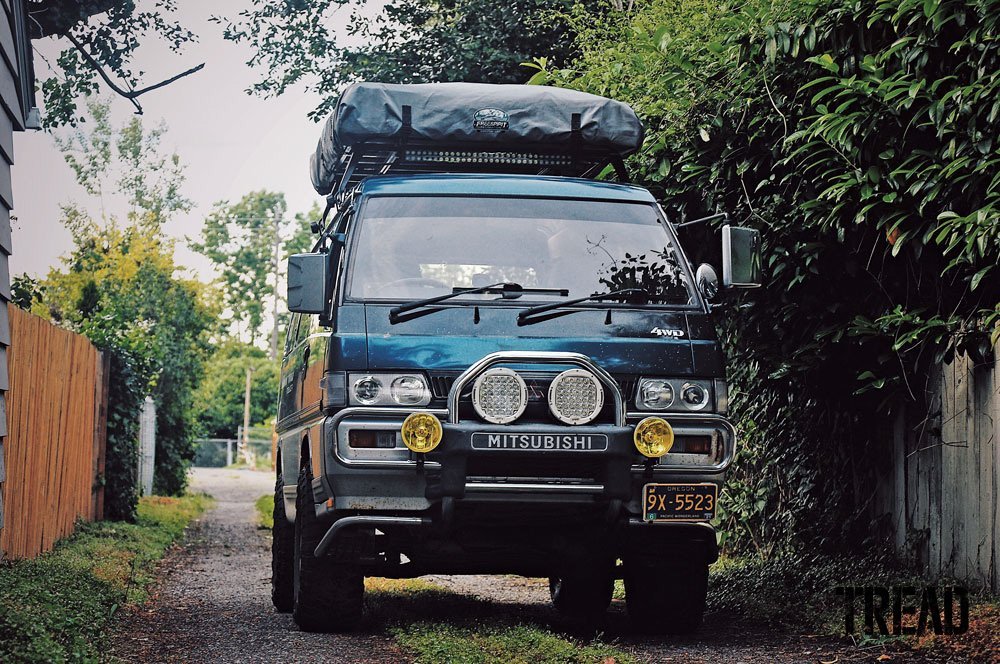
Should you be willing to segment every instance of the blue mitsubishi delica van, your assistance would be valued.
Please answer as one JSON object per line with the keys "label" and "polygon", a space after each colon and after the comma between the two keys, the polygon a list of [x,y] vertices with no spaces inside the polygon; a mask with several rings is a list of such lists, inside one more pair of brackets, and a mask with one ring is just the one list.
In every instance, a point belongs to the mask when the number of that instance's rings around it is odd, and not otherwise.
{"label": "blue mitsubishi delica van", "polygon": [[725,366],[711,317],[711,301],[719,289],[759,284],[758,236],[747,229],[724,226],[722,280],[710,266],[691,267],[672,225],[648,190],[607,179],[625,174],[622,157],[640,148],[643,128],[624,104],[575,92],[530,86],[358,84],[345,91],[321,138],[312,166],[314,185],[329,201],[314,252],[289,258],[288,307],[292,314],[281,370],[272,570],[273,603],[309,632],[354,629],[363,616],[364,576],[404,578],[430,574],[512,574],[548,578],[555,608],[592,625],[610,605],[615,578],[624,578],[628,615],[644,631],[676,633],[697,630],[705,607],[708,567],[719,555],[712,520],[737,440],[727,416]]}

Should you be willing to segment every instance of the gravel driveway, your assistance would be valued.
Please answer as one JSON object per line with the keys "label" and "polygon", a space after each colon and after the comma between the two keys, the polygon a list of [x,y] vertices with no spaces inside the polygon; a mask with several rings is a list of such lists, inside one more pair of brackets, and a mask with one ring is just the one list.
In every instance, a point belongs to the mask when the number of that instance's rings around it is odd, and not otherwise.
{"label": "gravel driveway", "polygon": [[[270,601],[270,541],[267,533],[257,528],[254,501],[274,489],[270,473],[216,469],[195,469],[191,488],[213,495],[217,505],[190,528],[184,545],[162,565],[160,584],[149,603],[127,615],[113,643],[113,655],[130,662],[409,662],[409,658],[386,633],[386,621],[450,619],[469,615],[535,624],[570,638],[589,636],[575,633],[550,607],[546,581],[504,576],[432,576],[425,579],[449,592],[424,599],[418,596],[400,602],[383,596],[374,602],[375,612],[359,633],[343,635],[308,634],[297,630],[289,615],[275,613]],[[649,662],[719,662],[752,664],[776,662],[828,662],[871,661],[885,652],[880,648],[860,649],[828,637],[788,634],[771,630],[758,619],[708,614],[701,635],[689,639],[640,637],[629,631],[622,601],[615,600],[600,638]],[[925,661],[924,657],[895,652],[892,661]]]}
{"label": "gravel driveway", "polygon": [[273,491],[273,474],[255,471],[198,468],[194,470],[190,489],[213,495],[217,505],[190,529],[182,550],[168,559],[162,569],[160,586],[149,604],[126,618],[113,642],[113,655],[129,662],[155,663],[162,662],[403,662],[407,661],[390,637],[370,634],[336,635],[312,634],[298,631],[289,614],[276,614],[270,599],[270,540],[257,526],[254,502],[262,495]]}

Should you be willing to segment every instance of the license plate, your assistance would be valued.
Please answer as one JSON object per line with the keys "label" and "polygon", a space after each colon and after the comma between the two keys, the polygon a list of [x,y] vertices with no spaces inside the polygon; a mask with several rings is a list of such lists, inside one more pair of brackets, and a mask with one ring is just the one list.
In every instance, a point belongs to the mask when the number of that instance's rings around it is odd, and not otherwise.
{"label": "license plate", "polygon": [[608,437],[603,434],[526,434],[477,432],[472,435],[472,448],[480,450],[543,451],[567,451],[571,452],[604,451],[608,450]]}
{"label": "license plate", "polygon": [[644,521],[709,521],[715,516],[717,497],[717,485],[709,483],[699,484],[645,484],[643,491]]}

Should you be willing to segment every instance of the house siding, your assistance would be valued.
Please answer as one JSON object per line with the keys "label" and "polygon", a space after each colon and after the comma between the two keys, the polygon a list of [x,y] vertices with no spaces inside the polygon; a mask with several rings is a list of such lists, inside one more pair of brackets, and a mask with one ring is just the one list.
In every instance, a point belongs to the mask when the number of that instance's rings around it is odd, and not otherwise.
{"label": "house siding", "polygon": [[[10,349],[10,336],[8,306],[11,296],[8,262],[12,251],[10,221],[13,199],[11,180],[11,167],[13,163],[13,132],[24,130],[27,113],[34,104],[34,81],[30,46],[25,19],[27,11],[23,0],[0,0],[0,485],[5,481],[4,445],[7,433],[7,420],[6,395],[9,384],[7,355]],[[4,522],[4,508],[0,491],[0,529]]]}

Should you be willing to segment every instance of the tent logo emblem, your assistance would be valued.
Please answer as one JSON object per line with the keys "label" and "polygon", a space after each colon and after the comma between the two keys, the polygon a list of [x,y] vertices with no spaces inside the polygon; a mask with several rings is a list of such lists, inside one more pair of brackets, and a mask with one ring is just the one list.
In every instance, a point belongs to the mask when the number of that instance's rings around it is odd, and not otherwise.
{"label": "tent logo emblem", "polygon": [[509,114],[502,110],[493,108],[479,109],[474,115],[473,122],[473,127],[476,131],[497,132],[506,131],[509,127]]}

